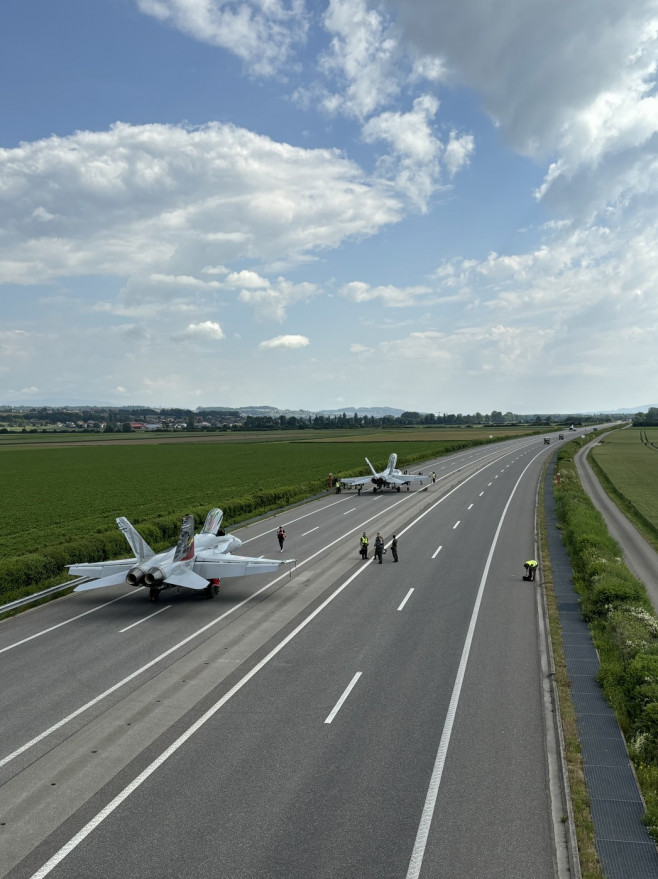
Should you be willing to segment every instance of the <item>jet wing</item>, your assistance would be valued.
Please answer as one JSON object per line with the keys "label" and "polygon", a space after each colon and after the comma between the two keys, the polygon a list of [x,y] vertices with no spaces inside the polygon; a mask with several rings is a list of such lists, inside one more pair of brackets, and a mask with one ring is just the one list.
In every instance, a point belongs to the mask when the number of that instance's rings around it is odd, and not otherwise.
{"label": "jet wing", "polygon": [[295,559],[278,560],[263,558],[256,558],[233,555],[229,553],[220,553],[213,555],[212,550],[198,555],[193,566],[194,573],[209,580],[217,578],[221,579],[245,576],[255,574],[276,572],[282,565],[294,563]]}

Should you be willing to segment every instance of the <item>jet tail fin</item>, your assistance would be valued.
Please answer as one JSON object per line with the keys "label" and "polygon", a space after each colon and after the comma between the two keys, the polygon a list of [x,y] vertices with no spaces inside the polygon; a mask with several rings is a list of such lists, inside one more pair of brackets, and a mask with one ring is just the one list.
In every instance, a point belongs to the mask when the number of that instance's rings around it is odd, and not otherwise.
{"label": "jet tail fin", "polygon": [[391,453],[388,460],[386,471],[388,474],[393,473],[397,465],[397,453]]}
{"label": "jet tail fin", "polygon": [[188,514],[184,517],[174,555],[173,562],[186,561],[194,557],[194,515]]}
{"label": "jet tail fin", "polygon": [[223,517],[223,511],[219,508],[213,508],[208,513],[203,527],[201,533],[204,534],[218,535]]}
{"label": "jet tail fin", "polygon": [[118,526],[126,538],[138,562],[141,562],[152,557],[156,554],[127,519],[123,516],[116,519]]}
{"label": "jet tail fin", "polygon": [[365,460],[369,467],[372,473],[375,477],[378,475],[373,466],[367,457],[366,456]]}

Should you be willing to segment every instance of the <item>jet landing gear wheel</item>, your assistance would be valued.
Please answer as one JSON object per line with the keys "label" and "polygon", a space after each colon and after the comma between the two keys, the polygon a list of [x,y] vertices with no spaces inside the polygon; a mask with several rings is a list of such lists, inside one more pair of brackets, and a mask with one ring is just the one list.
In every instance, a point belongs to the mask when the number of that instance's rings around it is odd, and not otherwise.
{"label": "jet landing gear wheel", "polygon": [[219,580],[212,580],[206,588],[206,594],[209,599],[214,599],[218,595],[219,591]]}
{"label": "jet landing gear wheel", "polygon": [[149,592],[149,601],[154,602],[159,600],[160,590],[154,587],[150,587]]}

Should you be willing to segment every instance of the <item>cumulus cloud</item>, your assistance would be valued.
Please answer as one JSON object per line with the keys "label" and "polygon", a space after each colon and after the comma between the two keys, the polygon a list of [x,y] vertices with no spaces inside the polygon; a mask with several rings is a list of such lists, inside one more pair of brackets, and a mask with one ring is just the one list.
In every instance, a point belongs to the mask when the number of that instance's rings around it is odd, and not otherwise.
{"label": "cumulus cloud", "polygon": [[198,40],[230,51],[243,61],[250,72],[256,75],[271,75],[280,70],[285,70],[295,46],[305,41],[308,23],[303,0],[137,0],[137,6],[142,12],[170,25]]}
{"label": "cumulus cloud", "polygon": [[213,341],[217,341],[223,339],[225,335],[219,323],[208,320],[194,324],[189,324],[183,333],[176,337],[180,339],[203,339]]}
{"label": "cumulus cloud", "polygon": [[273,283],[264,279],[264,283],[257,287],[251,286],[243,287],[239,293],[239,300],[253,307],[255,318],[260,321],[267,321],[274,320],[280,323],[286,318],[288,306],[300,301],[307,301],[320,293],[315,284],[304,282],[295,284],[282,277],[278,277]]}
{"label": "cumulus cloud", "polygon": [[417,286],[402,288],[391,285],[372,286],[364,282],[354,281],[343,286],[340,291],[342,296],[356,303],[365,303],[379,300],[384,306],[399,308],[414,305],[422,297],[431,292],[432,288],[428,286]]}
{"label": "cumulus cloud", "polygon": [[396,62],[400,57],[397,41],[391,31],[391,22],[377,9],[369,8],[365,0],[330,0],[324,18],[324,25],[331,37],[330,49],[321,57],[321,69],[328,78],[337,79],[342,89],[326,96],[323,102],[324,108],[333,113],[339,112],[362,119],[390,101],[400,90],[399,72],[396,68]]}
{"label": "cumulus cloud", "polygon": [[[381,139],[387,141],[391,148],[391,154],[380,160],[379,167],[384,176],[394,176],[398,188],[420,209],[426,209],[430,197],[435,188],[440,171],[439,159],[443,146],[432,130],[431,122],[439,107],[438,100],[431,95],[424,95],[415,99],[411,112],[403,113],[388,111],[370,119],[363,127],[364,141],[371,143]],[[450,161],[455,171],[458,167],[455,162],[456,154],[453,146]],[[463,154],[463,164],[467,159],[467,153]]]}
{"label": "cumulus cloud", "polygon": [[305,335],[281,335],[268,340],[264,340],[259,344],[259,348],[264,350],[279,349],[294,349],[306,347],[310,344],[310,340]]}
{"label": "cumulus cloud", "polygon": [[[395,12],[404,40],[422,52],[442,59],[455,78],[476,90],[509,144],[519,152],[553,163],[538,194],[545,197],[553,190],[556,204],[572,207],[587,197],[592,210],[602,210],[618,193],[621,175],[644,191],[646,180],[629,180],[645,165],[645,148],[653,161],[655,135],[658,129],[658,101],[655,92],[658,57],[658,21],[653,0],[584,0],[578,3],[562,0],[547,4],[539,0],[502,0],[494,5],[485,0],[456,5],[448,0],[384,0],[388,9]],[[572,183],[582,173],[589,178],[581,185]]]}
{"label": "cumulus cloud", "polygon": [[309,259],[316,251],[337,246],[347,238],[372,234],[401,217],[400,204],[392,194],[366,178],[356,165],[332,150],[307,150],[282,144],[231,125],[210,124],[197,128],[168,125],[115,125],[105,132],[79,132],[68,137],[53,137],[0,151],[0,282],[33,283],[63,276],[89,274],[187,277],[241,259],[298,262]]}

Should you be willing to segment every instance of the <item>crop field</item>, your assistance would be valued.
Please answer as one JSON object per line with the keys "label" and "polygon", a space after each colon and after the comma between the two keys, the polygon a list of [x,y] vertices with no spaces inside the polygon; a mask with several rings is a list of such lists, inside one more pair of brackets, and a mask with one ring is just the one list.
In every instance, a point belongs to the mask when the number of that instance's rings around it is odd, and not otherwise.
{"label": "crop field", "polygon": [[[393,448],[390,441],[372,441],[364,443],[328,442],[211,443],[179,442],[168,444],[123,443],[87,446],[75,444],[45,448],[16,448],[0,450],[3,473],[2,504],[0,510],[0,559],[50,546],[73,538],[116,529],[114,518],[123,514],[136,523],[216,506],[281,487],[291,487],[299,496],[324,490],[328,474],[357,475],[367,471],[363,456],[368,456],[375,467],[383,467]],[[453,443],[435,441],[398,441],[394,445],[401,462],[437,455]]]}
{"label": "crop field", "polygon": [[615,431],[605,437],[604,441],[594,447],[590,453],[590,458],[603,472],[616,492],[624,498],[630,507],[638,513],[658,535],[658,428],[629,428]]}
{"label": "crop field", "polygon": [[480,426],[448,427],[436,426],[412,428],[374,428],[346,429],[231,432],[134,431],[127,433],[69,433],[63,432],[41,433],[25,433],[18,431],[0,435],[0,448],[38,448],[68,445],[115,445],[119,444],[226,443],[231,444],[284,442],[288,443],[297,441],[322,443],[327,441],[357,443],[365,443],[373,441],[389,441],[395,443],[401,440],[412,441],[456,441],[481,442],[490,437],[499,438],[540,432],[542,428],[534,425],[520,426]]}

